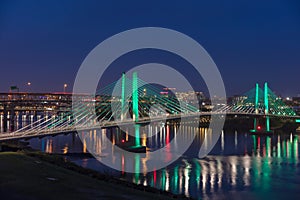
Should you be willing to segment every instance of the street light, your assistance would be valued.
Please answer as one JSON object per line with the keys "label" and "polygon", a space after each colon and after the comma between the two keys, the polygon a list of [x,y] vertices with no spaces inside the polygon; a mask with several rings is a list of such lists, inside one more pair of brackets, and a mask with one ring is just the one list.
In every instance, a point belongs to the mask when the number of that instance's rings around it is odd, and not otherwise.
{"label": "street light", "polygon": [[66,93],[66,89],[68,85],[65,83],[64,86],[64,93]]}
{"label": "street light", "polygon": [[28,94],[30,91],[31,82],[27,82],[26,84],[28,88],[28,92],[27,90]]}

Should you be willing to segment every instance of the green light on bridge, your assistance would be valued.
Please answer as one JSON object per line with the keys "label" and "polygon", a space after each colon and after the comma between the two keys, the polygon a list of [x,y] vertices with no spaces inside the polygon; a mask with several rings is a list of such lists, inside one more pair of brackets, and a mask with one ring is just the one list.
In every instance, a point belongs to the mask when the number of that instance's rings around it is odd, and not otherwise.
{"label": "green light on bridge", "polygon": [[[138,96],[138,83],[137,72],[133,72],[132,89],[132,98],[133,120],[136,122],[138,122],[139,115],[138,104],[139,99]],[[140,145],[140,136],[139,125],[136,124],[135,127],[135,146],[139,147]]]}
{"label": "green light on bridge", "polygon": [[137,72],[133,72],[132,83],[132,98],[133,114],[133,120],[136,122],[138,122],[138,119],[139,115],[138,117],[139,112],[138,107],[138,99],[139,101],[138,94],[138,87]]}
{"label": "green light on bridge", "polygon": [[[268,85],[269,84],[265,83],[264,88],[264,98],[265,104],[264,102],[265,106],[265,115],[268,115],[269,113],[269,105],[268,90]],[[269,132],[270,130],[270,120],[269,116],[266,116],[266,131]]]}
{"label": "green light on bridge", "polygon": [[255,113],[258,114],[259,100],[259,87],[258,83],[256,83],[255,98]]}
{"label": "green light on bridge", "polygon": [[122,92],[121,96],[122,94],[121,99],[121,120],[124,120],[125,115],[124,117],[125,110],[126,98],[125,100],[126,96],[126,92],[125,94],[126,87],[125,89],[126,83],[126,75],[123,71],[122,76],[122,91],[120,92]]}

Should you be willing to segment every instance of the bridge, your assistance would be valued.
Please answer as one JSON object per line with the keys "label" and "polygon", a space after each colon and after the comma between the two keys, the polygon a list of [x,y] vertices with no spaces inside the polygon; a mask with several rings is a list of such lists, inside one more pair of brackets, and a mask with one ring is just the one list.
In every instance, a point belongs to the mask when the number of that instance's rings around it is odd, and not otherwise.
{"label": "bridge", "polygon": [[[0,141],[53,135],[78,131],[129,125],[134,126],[155,121],[174,120],[182,118],[193,118],[205,123],[209,122],[209,117],[213,115],[224,117],[229,115],[236,116],[250,116],[254,118],[252,132],[257,133],[271,133],[270,118],[278,118],[291,119],[300,122],[299,118],[293,110],[284,104],[282,100],[273,93],[269,88],[266,82],[262,90],[258,85],[253,89],[229,103],[214,108],[210,111],[202,111],[199,105],[193,105],[183,99],[177,98],[175,93],[171,91],[161,93],[162,89],[152,84],[147,83],[137,77],[137,73],[133,72],[131,80],[124,72],[120,81],[114,82],[96,92],[96,95],[79,95],[73,96],[73,109],[50,116],[43,117],[15,131],[0,134]],[[138,129],[136,127],[135,136],[135,141],[136,147],[140,145],[140,137]]]}
{"label": "bridge", "polygon": [[[15,118],[21,117],[20,121],[35,121],[35,119],[46,115],[51,116],[57,113],[63,112],[67,112],[71,110],[72,100],[72,93],[39,93],[17,92],[11,92],[5,93],[0,93],[0,121],[2,125],[3,132],[7,132],[5,131],[14,129],[6,124],[14,125]],[[2,131],[0,129],[0,134]]]}

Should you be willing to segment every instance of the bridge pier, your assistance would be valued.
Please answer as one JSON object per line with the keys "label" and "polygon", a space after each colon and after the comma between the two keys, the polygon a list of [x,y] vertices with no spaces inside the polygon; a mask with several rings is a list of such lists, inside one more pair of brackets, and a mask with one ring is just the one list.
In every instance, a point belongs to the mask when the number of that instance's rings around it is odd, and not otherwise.
{"label": "bridge pier", "polygon": [[31,120],[31,111],[27,111],[29,112],[26,112],[26,124],[29,124]]}
{"label": "bridge pier", "polygon": [[18,111],[17,120],[19,122],[17,128],[18,129],[22,128],[22,122],[23,124],[22,119],[23,112],[21,110],[19,113]]}

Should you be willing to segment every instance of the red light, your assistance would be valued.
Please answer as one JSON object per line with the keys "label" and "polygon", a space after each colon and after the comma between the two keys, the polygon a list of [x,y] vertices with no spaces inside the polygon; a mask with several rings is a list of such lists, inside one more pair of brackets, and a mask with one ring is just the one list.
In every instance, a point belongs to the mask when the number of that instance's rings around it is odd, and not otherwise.
{"label": "red light", "polygon": [[257,130],[261,130],[261,126],[257,126]]}
{"label": "red light", "polygon": [[126,140],[122,139],[122,143],[126,142],[124,141]]}

